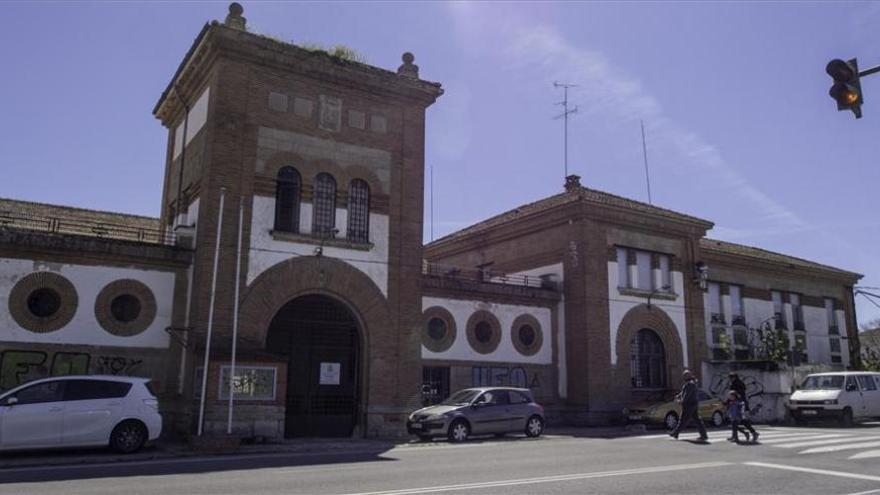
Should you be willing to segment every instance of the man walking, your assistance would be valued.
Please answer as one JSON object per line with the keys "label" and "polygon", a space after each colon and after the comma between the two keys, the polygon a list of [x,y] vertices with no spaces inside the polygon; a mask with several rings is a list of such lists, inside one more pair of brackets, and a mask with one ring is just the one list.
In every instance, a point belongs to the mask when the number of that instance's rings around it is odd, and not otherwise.
{"label": "man walking", "polygon": [[699,416],[698,407],[699,406],[697,381],[690,370],[685,370],[683,373],[684,382],[679,393],[676,397],[677,401],[681,404],[682,412],[678,423],[675,428],[670,434],[673,438],[678,439],[679,434],[682,429],[688,426],[691,421],[695,421],[700,434],[699,440],[704,442],[708,440],[708,436],[704,425]]}

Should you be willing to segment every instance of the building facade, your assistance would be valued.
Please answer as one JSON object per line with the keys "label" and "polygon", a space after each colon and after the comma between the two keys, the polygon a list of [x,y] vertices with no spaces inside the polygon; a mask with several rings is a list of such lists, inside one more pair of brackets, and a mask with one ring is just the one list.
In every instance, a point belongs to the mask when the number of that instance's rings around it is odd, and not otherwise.
{"label": "building facade", "polygon": [[234,399],[233,430],[250,437],[403,435],[405,414],[462,387],[500,384],[530,387],[555,420],[582,423],[614,421],[627,403],[676,386],[683,368],[695,369],[709,383],[715,366],[766,360],[750,343],[770,318],[790,340],[788,362],[847,367],[858,353],[851,288],[860,275],[765,251],[706,239],[711,222],[583,187],[573,175],[561,194],[524,206],[422,246],[425,111],[443,92],[439,84],[422,80],[412,55],[406,52],[397,71],[389,71],[247,32],[241,7],[233,3],[225,22],[207,23],[195,40],[152,112],[169,131],[160,219],[4,200],[0,202],[0,388],[6,389],[38,376],[80,373],[126,373],[152,377],[158,388],[169,432],[226,431],[230,388]]}

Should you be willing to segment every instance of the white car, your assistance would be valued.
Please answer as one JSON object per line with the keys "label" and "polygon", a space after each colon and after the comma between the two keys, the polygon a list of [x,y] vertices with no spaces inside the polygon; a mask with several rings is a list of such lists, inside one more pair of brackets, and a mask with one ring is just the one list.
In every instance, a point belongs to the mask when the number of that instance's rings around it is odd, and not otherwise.
{"label": "white car", "polygon": [[835,418],[845,425],[850,425],[855,420],[880,417],[880,373],[870,372],[828,372],[808,375],[800,386],[791,396],[789,402],[789,409],[795,421],[800,422],[813,419]]}
{"label": "white car", "polygon": [[129,453],[139,450],[146,442],[158,438],[162,428],[162,418],[158,411],[158,401],[150,387],[149,379],[123,376],[65,376],[35,380],[0,394],[0,450],[16,450],[63,447],[109,446],[118,452]]}

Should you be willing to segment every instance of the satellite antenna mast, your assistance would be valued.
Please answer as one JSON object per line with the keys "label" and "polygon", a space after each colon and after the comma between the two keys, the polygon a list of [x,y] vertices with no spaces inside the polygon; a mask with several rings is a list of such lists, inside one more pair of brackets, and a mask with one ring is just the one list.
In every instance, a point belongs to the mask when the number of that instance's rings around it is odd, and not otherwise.
{"label": "satellite antenna mast", "polygon": [[645,170],[647,189],[648,200],[649,204],[652,204],[651,192],[649,171],[647,154],[646,147],[645,133],[644,124],[643,120],[640,120],[642,137],[643,151]]}
{"label": "satellite antenna mast", "polygon": [[576,113],[578,109],[576,105],[571,111],[568,106],[568,88],[578,86],[574,84],[555,82],[553,84],[555,88],[563,88],[564,92],[564,98],[562,102],[558,102],[557,105],[563,105],[563,113],[554,117],[554,120],[564,119],[564,173],[565,177],[568,177],[568,121],[569,115]]}

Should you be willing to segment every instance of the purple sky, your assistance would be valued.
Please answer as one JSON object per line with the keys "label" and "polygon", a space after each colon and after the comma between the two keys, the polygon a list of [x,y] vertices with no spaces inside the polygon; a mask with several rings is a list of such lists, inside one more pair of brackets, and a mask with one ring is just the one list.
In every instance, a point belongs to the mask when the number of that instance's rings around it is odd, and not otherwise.
{"label": "purple sky", "polygon": [[[395,70],[404,51],[413,51],[423,78],[442,82],[447,93],[428,111],[427,162],[434,170],[434,238],[500,212],[563,190],[562,122],[553,120],[562,93],[551,86],[555,79],[578,84],[569,97],[580,110],[570,123],[570,171],[581,175],[585,185],[640,200],[646,197],[639,119],[645,119],[654,204],[715,221],[709,236],[770,249],[866,274],[861,285],[880,286],[880,221],[876,201],[880,170],[880,75],[863,80],[865,117],[857,122],[850,113],[838,113],[827,93],[831,81],[823,69],[829,59],[858,57],[863,68],[880,63],[880,30],[880,3],[572,3],[243,3],[251,30],[296,42],[349,45],[375,65]],[[163,174],[166,131],[149,113],[204,21],[225,17],[228,2],[120,3],[5,3],[0,41],[2,60],[0,128],[0,196],[158,216]],[[863,300],[858,303],[859,321],[880,317],[880,311]]]}

